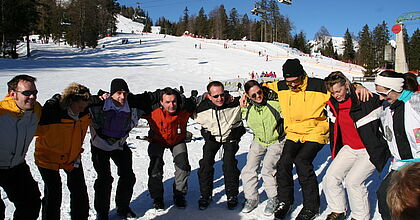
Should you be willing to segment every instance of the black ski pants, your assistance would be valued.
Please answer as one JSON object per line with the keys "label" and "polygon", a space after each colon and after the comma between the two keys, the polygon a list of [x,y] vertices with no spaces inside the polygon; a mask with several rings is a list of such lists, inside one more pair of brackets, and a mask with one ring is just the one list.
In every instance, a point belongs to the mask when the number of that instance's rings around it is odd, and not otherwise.
{"label": "black ski pants", "polygon": [[148,153],[150,160],[148,171],[149,178],[148,181],[148,188],[152,199],[163,199],[164,189],[162,181],[163,177],[163,167],[164,165],[163,156],[165,149],[170,149],[171,153],[172,152],[175,169],[174,181],[173,186],[173,195],[184,195],[187,193],[188,183],[188,177],[190,173],[191,169],[188,159],[187,148],[185,142],[181,143],[169,148],[165,148],[165,147],[157,143],[150,143],[148,149]]}
{"label": "black ski pants", "polygon": [[[45,184],[44,187],[44,197],[42,200],[42,220],[55,220],[60,219],[61,214],[62,192],[62,185],[60,173],[59,171],[38,167],[40,173]],[[83,169],[81,163],[78,168],[75,168],[71,171],[65,171],[67,178],[67,185],[70,192],[70,214],[72,220],[87,220],[89,216],[89,205],[87,189],[85,181]]]}
{"label": "black ski pants", "polygon": [[94,206],[98,214],[105,216],[108,214],[110,207],[110,201],[113,179],[110,166],[110,159],[112,159],[117,167],[117,173],[119,177],[116,193],[115,202],[118,210],[125,212],[128,210],[133,192],[133,188],[136,181],[135,175],[132,168],[132,153],[128,146],[124,144],[123,150],[105,151],[93,146],[91,149],[93,165],[98,175],[94,185],[95,193]]}
{"label": "black ski pants", "polygon": [[276,176],[278,187],[278,193],[279,201],[284,202],[292,205],[294,201],[294,195],[293,166],[295,164],[299,182],[302,188],[303,200],[303,207],[315,211],[319,212],[320,202],[319,189],[316,175],[313,169],[313,165],[312,163],[317,154],[322,148],[324,145],[314,142],[297,143],[290,140],[286,140],[282,155],[277,164],[277,172]]}
{"label": "black ski pants", "polygon": [[224,175],[225,189],[227,197],[236,196],[238,195],[239,181],[240,171],[237,166],[238,162],[235,157],[236,154],[239,149],[238,141],[228,142],[222,143],[210,140],[205,137],[205,143],[203,147],[203,158],[199,162],[199,168],[198,173],[200,188],[201,196],[208,197],[212,196],[213,186],[214,171],[215,157],[217,153],[221,146],[223,146],[223,157],[222,159],[223,163],[222,167]]}
{"label": "black ski pants", "polygon": [[[21,164],[9,169],[0,169],[0,185],[6,193],[10,201],[14,204],[15,208],[13,219],[16,220],[35,220],[38,218],[41,205],[41,196],[37,182],[33,178],[30,172],[29,166],[25,162]],[[3,212],[4,215],[4,209]]]}
{"label": "black ski pants", "polygon": [[383,220],[391,220],[391,215],[389,207],[386,200],[387,199],[387,195],[388,189],[390,185],[391,177],[394,172],[399,172],[397,171],[391,170],[391,171],[385,178],[381,183],[377,191],[378,205],[379,213],[380,213]]}

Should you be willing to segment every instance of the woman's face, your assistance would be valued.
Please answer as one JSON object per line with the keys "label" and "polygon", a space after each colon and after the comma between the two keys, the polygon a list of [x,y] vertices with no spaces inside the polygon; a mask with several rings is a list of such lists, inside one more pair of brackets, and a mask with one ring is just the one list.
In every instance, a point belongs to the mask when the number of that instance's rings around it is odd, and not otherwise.
{"label": "woman's face", "polygon": [[251,87],[248,92],[248,95],[251,100],[257,103],[262,103],[263,99],[263,91],[256,85],[252,87]]}
{"label": "woman's face", "polygon": [[381,100],[385,100],[391,103],[395,102],[398,98],[400,94],[392,90],[379,85],[376,85],[375,87],[378,95],[379,95]]}
{"label": "woman's face", "polygon": [[344,86],[339,83],[336,83],[330,88],[331,96],[337,100],[338,102],[342,102],[345,101],[347,92],[348,90],[348,88],[345,84]]}
{"label": "woman's face", "polygon": [[70,109],[71,109],[73,113],[78,114],[84,111],[86,107],[87,107],[89,103],[86,101],[79,100],[81,101],[72,101],[70,105]]}

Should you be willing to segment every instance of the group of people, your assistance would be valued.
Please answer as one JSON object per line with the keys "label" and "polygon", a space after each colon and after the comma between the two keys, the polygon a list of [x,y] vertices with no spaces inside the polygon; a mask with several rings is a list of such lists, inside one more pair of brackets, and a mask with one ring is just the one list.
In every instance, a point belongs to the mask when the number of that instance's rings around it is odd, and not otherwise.
{"label": "group of people", "polygon": [[[163,178],[163,155],[166,148],[171,151],[175,168],[173,188],[173,202],[176,207],[185,208],[187,204],[185,198],[188,188],[188,179],[191,171],[186,144],[187,123],[190,117],[201,125],[204,142],[202,158],[199,162],[198,175],[201,195],[197,203],[200,210],[204,210],[212,203],[215,156],[222,147],[223,170],[228,209],[235,209],[238,205],[239,184],[242,178],[245,201],[241,212],[250,213],[259,205],[258,180],[258,171],[263,158],[261,173],[267,198],[264,215],[274,215],[278,219],[284,219],[292,208],[294,201],[293,165],[295,165],[303,196],[303,207],[295,219],[302,220],[313,219],[319,214],[320,198],[317,177],[312,163],[319,151],[329,142],[333,159],[322,182],[329,210],[328,219],[345,219],[349,213],[352,219],[370,219],[368,193],[364,182],[376,170],[381,172],[392,155],[392,170],[382,183],[377,193],[379,210],[383,219],[407,219],[411,216],[418,216],[420,187],[417,179],[420,154],[420,95],[417,82],[406,75],[386,70],[377,76],[375,83],[378,95],[372,94],[360,84],[352,84],[342,72],[333,72],[323,80],[308,77],[298,59],[288,59],[283,66],[283,80],[261,84],[254,80],[244,83],[244,94],[240,97],[231,97],[220,81],[211,81],[207,86],[207,92],[199,97],[195,89],[188,98],[180,91],[169,87],[139,94],[131,93],[125,80],[118,78],[112,80],[109,93],[101,90],[94,96],[87,87],[73,82],[60,94],[56,94],[42,106],[36,100],[38,91],[35,84],[36,78],[26,75],[18,75],[8,82],[8,95],[0,104],[0,119],[3,130],[0,134],[4,141],[0,149],[0,185],[15,206],[14,219],[37,219],[42,205],[42,219],[60,219],[62,188],[59,170],[65,170],[70,196],[71,219],[87,219],[89,215],[89,200],[81,161],[83,141],[89,126],[92,161],[96,172],[94,204],[97,220],[108,219],[113,178],[111,174],[110,159],[114,160],[119,178],[115,200],[117,215],[124,217],[136,217],[136,213],[129,207],[136,178],[132,168],[132,154],[126,140],[140,118],[146,119],[150,125],[148,153],[150,160],[148,171],[148,188],[156,210],[165,209]],[[244,120],[253,133],[253,139],[249,148],[246,165],[241,172],[238,168],[236,156],[241,138],[245,133]],[[44,183],[43,198],[25,160],[29,145],[35,135],[35,161]],[[4,219],[5,205],[0,200],[0,219]],[[347,192],[351,212],[347,209],[345,188]]]}
{"label": "group of people", "polygon": [[252,79],[267,77],[273,78],[277,78],[277,76],[275,72],[271,71],[270,72],[266,71],[267,72],[262,71],[261,74],[260,74],[256,72],[252,71],[249,75],[251,78]]}

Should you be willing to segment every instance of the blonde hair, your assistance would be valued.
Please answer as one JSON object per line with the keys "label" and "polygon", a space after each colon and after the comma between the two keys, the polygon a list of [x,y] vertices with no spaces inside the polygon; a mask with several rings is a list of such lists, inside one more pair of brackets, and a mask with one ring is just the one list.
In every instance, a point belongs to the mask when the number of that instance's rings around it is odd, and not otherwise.
{"label": "blonde hair", "polygon": [[387,202],[391,212],[393,219],[400,220],[409,220],[418,218],[420,215],[420,161],[403,167],[400,171],[396,171],[391,177],[391,182],[387,194]]}
{"label": "blonde hair", "polygon": [[61,96],[61,105],[62,109],[65,109],[70,106],[71,102],[84,101],[89,101],[89,100],[91,96],[89,89],[87,87],[77,83],[73,82],[66,88],[64,90]]}

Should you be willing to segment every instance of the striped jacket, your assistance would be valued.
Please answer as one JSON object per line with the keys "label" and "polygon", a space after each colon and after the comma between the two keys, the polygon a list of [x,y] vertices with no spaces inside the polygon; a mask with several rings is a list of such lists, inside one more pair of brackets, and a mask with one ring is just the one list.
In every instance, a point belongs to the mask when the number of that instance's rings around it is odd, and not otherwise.
{"label": "striped jacket", "polygon": [[[375,95],[366,102],[359,102],[353,90],[351,97],[352,105],[350,111],[350,117],[352,118],[358,133],[369,155],[369,159],[380,173],[387,162],[390,155],[389,153],[388,146],[381,132],[380,133],[381,124],[379,116],[382,111],[381,101],[379,99],[378,95]],[[333,160],[343,146],[340,129],[339,127],[340,123],[337,119],[339,114],[338,107],[338,103],[335,98],[331,97],[327,104],[327,113],[330,124],[330,146]]]}

